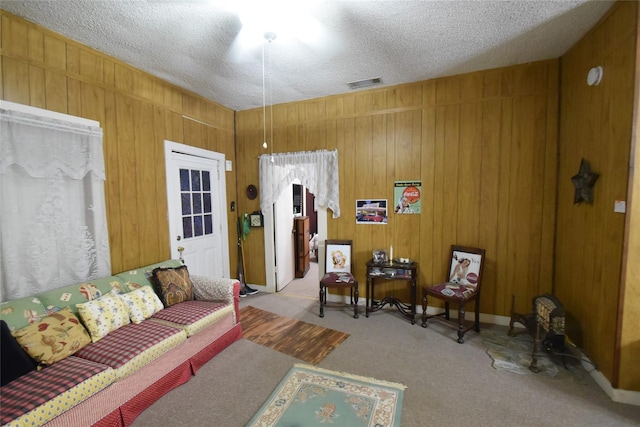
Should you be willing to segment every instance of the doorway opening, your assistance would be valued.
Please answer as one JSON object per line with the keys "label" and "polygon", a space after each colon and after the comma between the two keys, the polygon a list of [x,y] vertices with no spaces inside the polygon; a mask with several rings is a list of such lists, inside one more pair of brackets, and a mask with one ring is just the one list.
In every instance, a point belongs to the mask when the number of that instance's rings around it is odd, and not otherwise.
{"label": "doorway opening", "polygon": [[300,279],[305,279],[307,275],[316,276],[311,280],[315,281],[318,274],[316,268],[311,269],[312,258],[316,262],[318,250],[317,246],[318,236],[318,220],[317,208],[314,195],[304,186],[297,179],[290,186],[283,191],[274,205],[274,234],[276,262],[276,292],[282,291],[290,285],[300,286]]}
{"label": "doorway opening", "polygon": [[[298,179],[313,191],[318,201],[317,216],[318,254],[319,259],[323,259],[323,242],[327,235],[327,216],[329,208],[333,213],[334,218],[338,218],[340,214],[339,198],[338,155],[337,150],[321,150],[313,152],[305,152],[264,155],[259,157],[260,169],[261,205],[264,217],[264,236],[266,285],[265,292],[276,292],[276,280],[280,273],[280,266],[276,267],[276,250],[275,237],[279,235],[276,231],[274,220],[277,216],[274,209],[283,191],[289,189],[294,180]],[[288,229],[290,238],[292,234],[292,220],[280,228]],[[288,202],[290,209],[292,209],[292,195]]]}
{"label": "doorway opening", "polygon": [[[273,204],[273,208],[264,212],[265,242],[265,257],[267,261],[266,268],[267,276],[265,292],[279,292],[285,289],[291,283],[300,285],[303,281],[308,284],[303,286],[315,286],[317,291],[318,282],[322,273],[317,265],[318,259],[322,259],[322,245],[327,235],[327,208],[318,205],[314,195],[303,186],[300,194],[304,194],[304,208],[296,213],[298,217],[305,213],[310,217],[310,246],[310,268],[303,278],[295,278],[294,265],[295,258],[293,242],[294,237],[293,230],[294,208],[294,185],[301,185],[296,182],[290,186],[291,191],[285,191],[286,195],[281,197]],[[278,254],[281,244],[276,244],[277,239],[291,241],[291,248],[282,253]],[[278,210],[290,213],[288,218],[277,214]],[[282,276],[283,272],[288,275],[288,280]],[[289,289],[286,293],[291,293],[295,289]]]}

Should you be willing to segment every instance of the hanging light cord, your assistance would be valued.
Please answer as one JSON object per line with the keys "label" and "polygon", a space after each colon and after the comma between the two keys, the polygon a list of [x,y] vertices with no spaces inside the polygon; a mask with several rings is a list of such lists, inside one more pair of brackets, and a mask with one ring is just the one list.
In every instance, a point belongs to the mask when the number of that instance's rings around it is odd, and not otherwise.
{"label": "hanging light cord", "polygon": [[274,142],[273,133],[273,115],[272,82],[272,51],[271,47],[272,39],[269,39],[269,94],[270,116],[270,136],[271,154],[273,159]]}
{"label": "hanging light cord", "polygon": [[266,101],[265,68],[265,46],[263,41],[262,50],[262,86],[263,108],[263,148],[265,149],[267,148],[266,125]]}

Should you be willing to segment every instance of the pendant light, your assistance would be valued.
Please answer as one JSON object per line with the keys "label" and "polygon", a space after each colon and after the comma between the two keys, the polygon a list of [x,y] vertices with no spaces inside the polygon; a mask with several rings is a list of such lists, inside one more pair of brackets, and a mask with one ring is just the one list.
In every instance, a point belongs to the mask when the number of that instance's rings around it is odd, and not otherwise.
{"label": "pendant light", "polygon": [[265,32],[264,35],[265,43],[263,43],[262,52],[262,78],[263,100],[263,147],[265,150],[270,146],[267,142],[266,108],[267,107],[266,90],[266,77],[265,44],[268,48],[269,74],[269,87],[270,131],[271,159],[273,162],[273,121],[272,86],[272,71],[271,48],[271,42],[276,39],[276,34],[272,32]]}

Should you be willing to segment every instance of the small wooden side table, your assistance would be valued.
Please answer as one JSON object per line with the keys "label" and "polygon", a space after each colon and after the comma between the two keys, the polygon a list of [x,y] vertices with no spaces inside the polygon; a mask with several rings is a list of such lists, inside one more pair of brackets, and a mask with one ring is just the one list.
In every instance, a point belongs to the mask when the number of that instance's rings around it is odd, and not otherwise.
{"label": "small wooden side table", "polygon": [[[372,260],[366,263],[367,268],[366,305],[365,315],[368,317],[370,312],[378,311],[388,304],[397,307],[401,314],[405,317],[410,320],[412,325],[415,324],[416,306],[417,270],[418,266],[416,262],[406,264],[397,262],[375,263]],[[386,296],[380,300],[375,300],[375,282],[378,280],[405,280],[410,287],[410,303],[408,304],[391,295]]]}

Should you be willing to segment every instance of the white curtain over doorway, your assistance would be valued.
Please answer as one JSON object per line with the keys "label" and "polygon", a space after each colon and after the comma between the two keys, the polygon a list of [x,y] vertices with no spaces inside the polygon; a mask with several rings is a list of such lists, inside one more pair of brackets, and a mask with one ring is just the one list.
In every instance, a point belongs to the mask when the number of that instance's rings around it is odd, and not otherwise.
{"label": "white curtain over doorway", "polygon": [[259,159],[260,187],[260,205],[263,212],[271,208],[282,191],[293,183],[297,179],[313,193],[319,206],[332,209],[334,219],[340,217],[338,154],[337,150],[319,150],[321,151],[268,154],[262,154]]}
{"label": "white curtain over doorway", "polygon": [[24,297],[65,285],[110,275],[111,271],[104,189],[105,171],[102,144],[102,131],[98,123],[28,107],[17,110],[8,107],[9,103],[0,104],[0,301]]}

